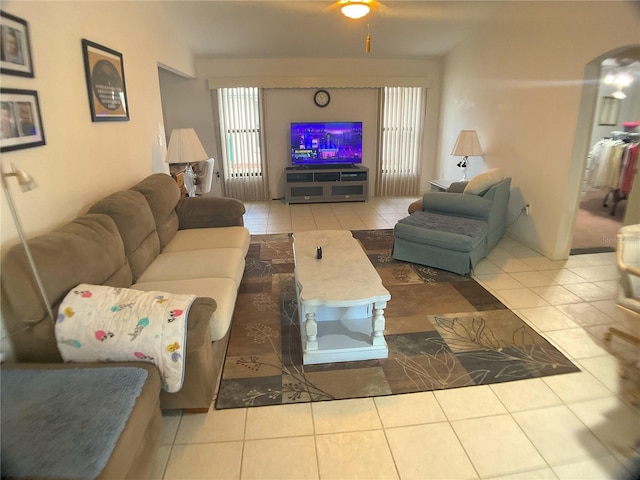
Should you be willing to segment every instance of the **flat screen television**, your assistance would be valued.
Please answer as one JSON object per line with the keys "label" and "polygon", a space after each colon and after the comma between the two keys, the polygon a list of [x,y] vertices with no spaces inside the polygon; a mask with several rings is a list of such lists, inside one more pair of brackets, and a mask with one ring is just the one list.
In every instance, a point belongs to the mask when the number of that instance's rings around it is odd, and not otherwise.
{"label": "flat screen television", "polygon": [[339,165],[362,163],[362,122],[305,122],[303,123],[291,123],[291,165],[296,166]]}

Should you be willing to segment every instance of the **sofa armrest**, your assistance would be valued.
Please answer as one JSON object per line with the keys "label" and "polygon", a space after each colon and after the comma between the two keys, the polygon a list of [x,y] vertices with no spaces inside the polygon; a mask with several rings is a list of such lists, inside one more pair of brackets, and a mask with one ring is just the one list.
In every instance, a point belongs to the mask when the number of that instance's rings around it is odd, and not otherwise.
{"label": "sofa armrest", "polygon": [[463,193],[466,187],[469,182],[467,181],[461,181],[459,182],[455,182],[451,183],[451,184],[447,190],[447,192],[452,193]]}
{"label": "sofa armrest", "polygon": [[175,210],[179,220],[179,229],[206,228],[215,227],[238,226],[244,226],[243,215],[246,211],[244,204],[240,201],[236,199],[223,197],[188,197],[179,200]]}
{"label": "sofa armrest", "polygon": [[199,350],[206,343],[211,343],[209,330],[210,320],[217,308],[217,303],[213,298],[207,297],[197,297],[189,310],[187,321],[187,337],[188,339],[186,348],[187,353]]}
{"label": "sofa armrest", "polygon": [[488,219],[491,212],[492,201],[475,195],[471,195],[460,193],[436,192],[429,192],[424,194],[422,201],[424,211],[446,215],[452,215],[468,217],[484,220]]}
{"label": "sofa armrest", "polygon": [[[445,192],[449,193],[463,193],[466,186],[470,182],[466,181],[460,181],[458,182],[452,182]],[[408,211],[409,215],[410,214],[416,211],[423,211],[423,199],[421,198],[409,204]],[[428,193],[440,193],[432,190],[432,191]]]}

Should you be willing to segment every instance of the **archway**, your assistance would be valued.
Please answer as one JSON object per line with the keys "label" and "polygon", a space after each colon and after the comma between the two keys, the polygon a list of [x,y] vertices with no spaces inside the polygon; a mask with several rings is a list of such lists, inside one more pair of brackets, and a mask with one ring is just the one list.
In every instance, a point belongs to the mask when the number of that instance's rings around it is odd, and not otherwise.
{"label": "archway", "polygon": [[[598,121],[595,116],[601,112],[600,86],[603,69],[602,64],[609,59],[632,59],[640,62],[640,45],[633,45],[619,48],[605,53],[594,59],[585,66],[585,72],[580,109],[571,162],[570,171],[572,180],[567,189],[567,204],[574,207],[566,210],[562,230],[559,234],[560,244],[564,246],[563,252],[567,257],[571,250],[584,188],[585,174],[589,155],[594,139],[602,131],[598,128],[594,128]],[[626,121],[639,120],[640,118],[631,118],[632,113],[627,113],[628,118],[619,117],[615,125],[605,127],[605,130],[622,130],[622,123]],[[601,245],[594,245],[594,248],[599,247],[605,248],[615,246],[615,241],[604,235],[601,239]],[[627,112],[635,112],[636,117],[640,116],[640,108],[636,107],[625,110]],[[634,78],[635,88],[640,91],[640,78]],[[633,199],[637,201],[638,192],[633,192]],[[633,102],[640,102],[636,97]],[[630,201],[626,206],[632,205]]]}

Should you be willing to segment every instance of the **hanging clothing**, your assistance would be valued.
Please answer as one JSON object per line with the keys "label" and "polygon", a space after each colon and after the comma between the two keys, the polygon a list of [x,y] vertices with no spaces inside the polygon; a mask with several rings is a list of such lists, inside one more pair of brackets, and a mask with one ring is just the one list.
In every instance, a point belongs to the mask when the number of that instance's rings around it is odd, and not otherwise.
{"label": "hanging clothing", "polygon": [[638,162],[638,157],[640,149],[640,143],[634,143],[629,145],[626,151],[626,161],[621,171],[620,182],[620,191],[626,196],[630,192],[634,177],[637,170]]}
{"label": "hanging clothing", "polygon": [[589,155],[589,169],[586,180],[588,186],[596,189],[600,188],[619,189],[624,192],[628,193],[635,173],[638,153],[638,142],[630,143],[621,139],[613,138],[605,138],[597,142],[591,149]]}

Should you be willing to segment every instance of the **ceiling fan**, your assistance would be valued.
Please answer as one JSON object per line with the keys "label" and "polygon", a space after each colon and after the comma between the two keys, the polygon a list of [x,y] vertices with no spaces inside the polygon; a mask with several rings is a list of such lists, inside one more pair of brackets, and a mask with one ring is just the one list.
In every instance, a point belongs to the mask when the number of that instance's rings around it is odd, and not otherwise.
{"label": "ceiling fan", "polygon": [[[382,4],[376,0],[339,0],[332,4],[330,8],[340,8],[342,14],[348,18],[356,20],[365,17],[370,13],[372,9],[380,10],[382,8]],[[365,42],[365,52],[370,54],[371,44],[369,26],[369,22],[367,22],[367,34]]]}
{"label": "ceiling fan", "polygon": [[354,19],[358,19],[363,17],[369,14],[374,3],[378,4],[380,2],[374,2],[374,0],[339,0],[335,5],[341,9],[342,14],[349,18]]}
{"label": "ceiling fan", "polygon": [[365,17],[373,10],[381,11],[384,7],[378,0],[338,0],[329,6],[329,9],[334,9],[339,8],[344,16],[356,20],[359,18]]}

